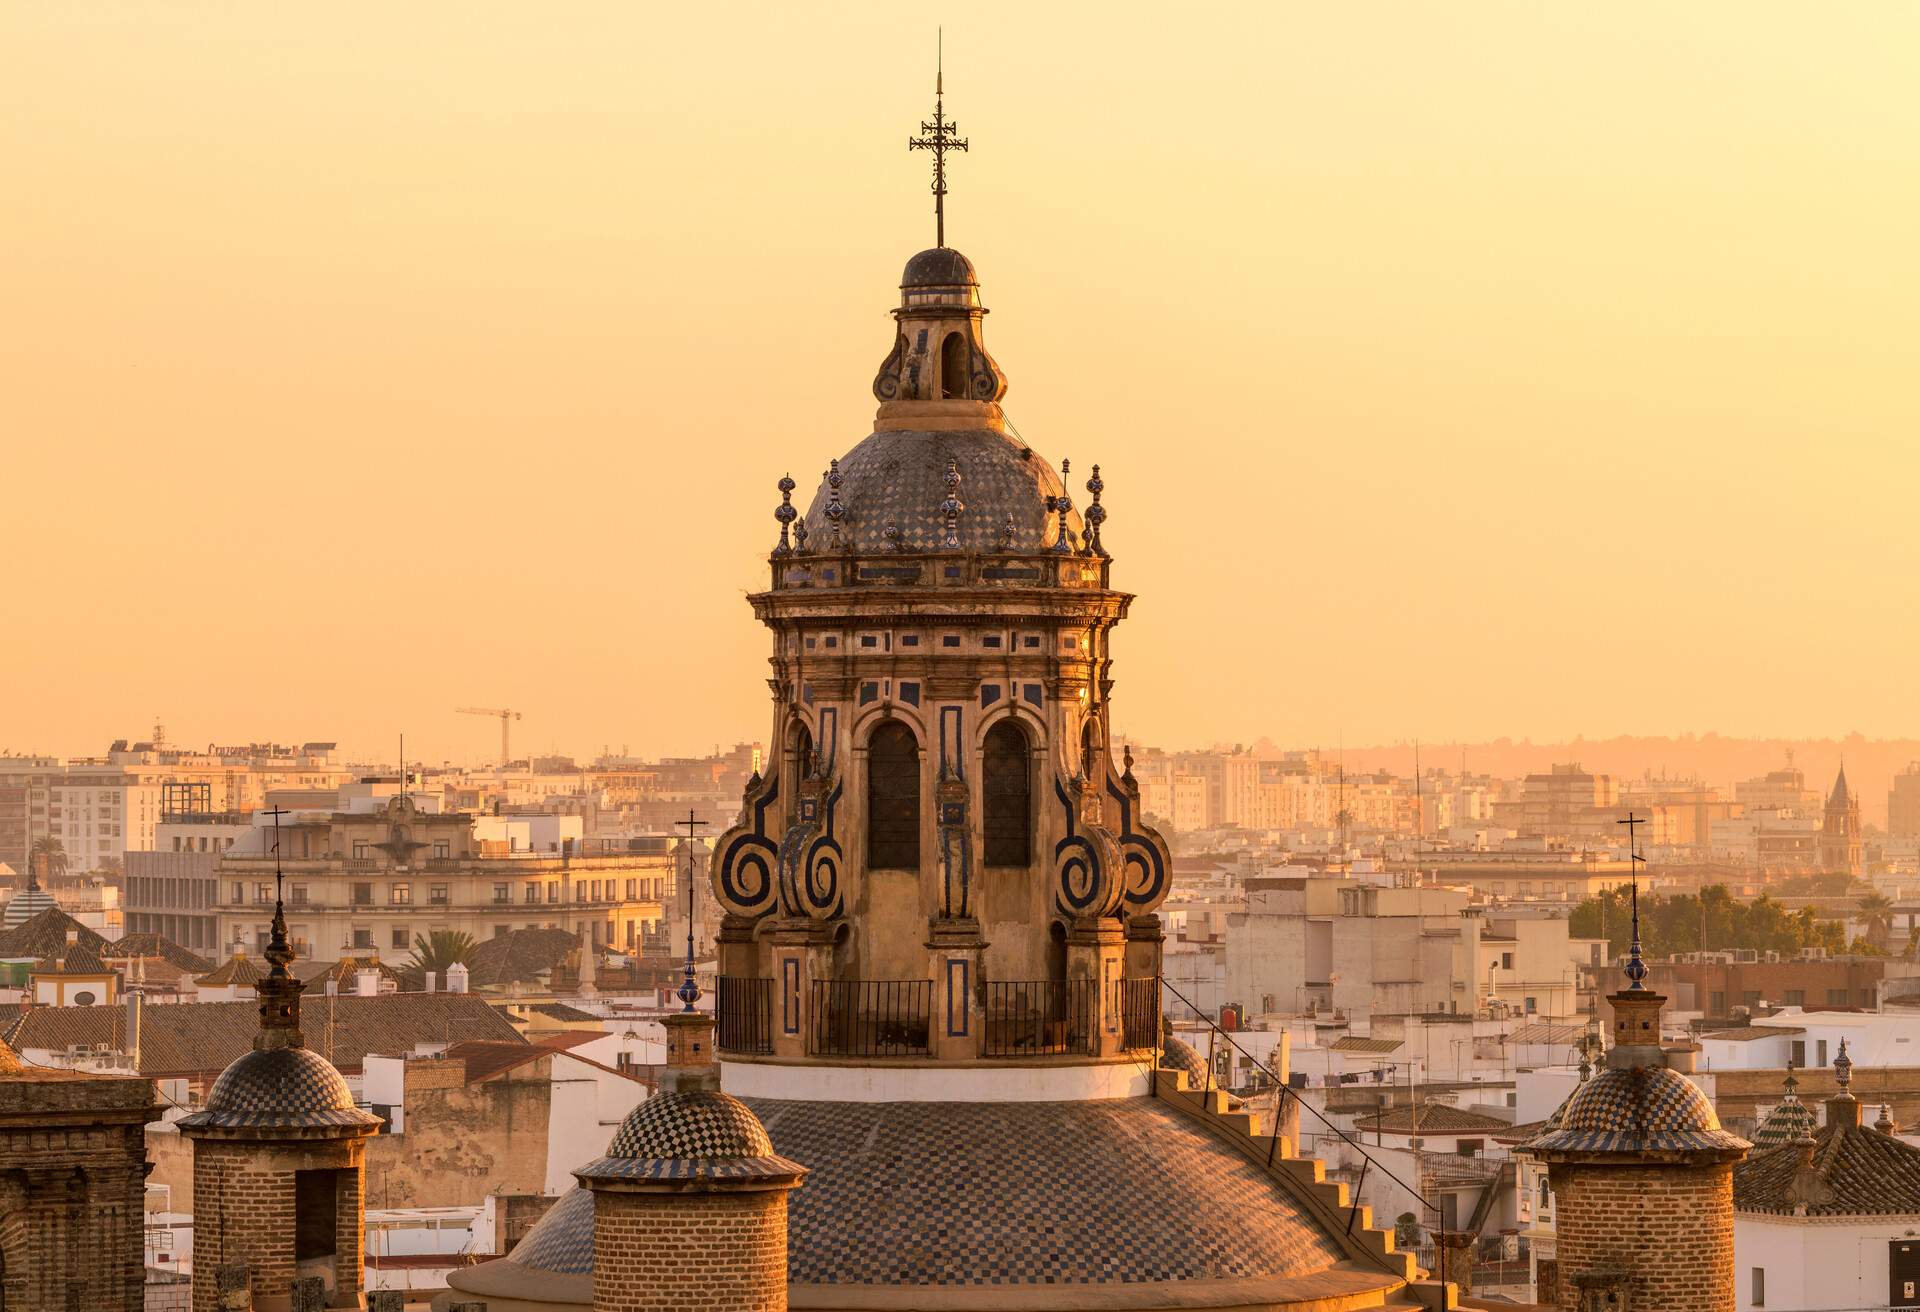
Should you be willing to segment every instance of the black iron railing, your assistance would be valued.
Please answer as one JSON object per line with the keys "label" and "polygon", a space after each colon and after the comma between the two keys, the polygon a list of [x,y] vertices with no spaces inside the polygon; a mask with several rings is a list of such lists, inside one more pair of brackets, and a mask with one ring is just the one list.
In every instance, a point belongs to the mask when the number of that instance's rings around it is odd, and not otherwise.
{"label": "black iron railing", "polygon": [[991,981],[986,984],[985,1021],[982,1050],[984,1056],[1026,1056],[1092,1052],[1099,1015],[1097,985],[1089,980],[1064,981]]}
{"label": "black iron railing", "polygon": [[824,1056],[902,1056],[927,1054],[932,983],[926,980],[869,981],[863,980],[813,980],[810,995],[809,1053]]}
{"label": "black iron railing", "polygon": [[771,1006],[773,980],[764,978],[720,976],[717,981],[716,1006],[717,1044],[722,1051],[749,1054],[771,1054],[773,1050]]}
{"label": "black iron railing", "polygon": [[1160,1038],[1160,981],[1155,977],[1122,979],[1120,1000],[1124,1045],[1128,1050],[1158,1049]]}

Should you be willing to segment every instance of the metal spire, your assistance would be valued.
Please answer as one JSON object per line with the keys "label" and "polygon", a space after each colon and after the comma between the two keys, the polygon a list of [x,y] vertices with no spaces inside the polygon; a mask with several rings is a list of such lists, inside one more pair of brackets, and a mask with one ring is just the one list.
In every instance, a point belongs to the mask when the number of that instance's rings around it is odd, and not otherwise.
{"label": "metal spire", "polygon": [[687,912],[688,918],[687,949],[683,980],[675,994],[683,1001],[685,1014],[695,1012],[694,1004],[701,994],[695,978],[694,902],[694,869],[692,844],[698,828],[705,828],[706,822],[697,820],[694,810],[690,808],[687,819],[676,823],[675,827],[683,827],[687,830],[686,853]]}
{"label": "metal spire", "polygon": [[1643,959],[1637,896],[1637,877],[1639,866],[1645,862],[1637,851],[1637,828],[1639,824],[1648,823],[1646,819],[1638,817],[1630,809],[1628,817],[1616,823],[1628,825],[1630,837],[1630,861],[1632,908],[1632,935],[1629,958],[1624,970],[1630,982],[1629,991],[1643,991],[1648,969]]}
{"label": "metal spire", "polygon": [[923,149],[932,152],[934,159],[932,190],[935,200],[937,246],[944,248],[944,198],[947,192],[944,157],[948,150],[968,151],[968,140],[953,135],[958,125],[943,116],[943,28],[937,38],[936,107],[932,122],[923,121],[921,127],[922,137],[908,139],[909,150]]}

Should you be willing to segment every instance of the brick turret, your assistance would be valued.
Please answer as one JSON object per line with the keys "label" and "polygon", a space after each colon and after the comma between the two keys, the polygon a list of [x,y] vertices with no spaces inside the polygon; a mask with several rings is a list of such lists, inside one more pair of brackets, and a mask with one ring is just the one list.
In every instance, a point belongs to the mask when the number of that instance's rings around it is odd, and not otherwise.
{"label": "brick turret", "polygon": [[764,1126],[746,1105],[719,1091],[718,1068],[712,1057],[713,1020],[708,1014],[689,1010],[668,1019],[669,1052],[662,1093],[640,1104],[616,1133],[604,1157],[574,1173],[594,1195],[594,1312],[675,1312],[694,1307],[720,1312],[783,1312],[787,1305],[787,1195],[806,1174],[801,1165],[775,1155]]}
{"label": "brick turret", "polygon": [[1721,1128],[1712,1105],[1693,1083],[1667,1067],[1659,1040],[1663,997],[1645,988],[1636,921],[1635,939],[1627,971],[1629,986],[1610,996],[1615,1041],[1604,1070],[1573,1093],[1553,1126],[1527,1148],[1547,1163],[1556,1201],[1556,1248],[1561,1312],[1733,1312],[1735,1307],[1732,1166],[1746,1155],[1749,1144]]}
{"label": "brick turret", "polygon": [[326,1058],[305,1048],[298,1022],[299,981],[291,975],[283,906],[276,902],[266,976],[257,983],[261,1026],[252,1051],[232,1062],[216,1081],[204,1108],[179,1120],[178,1130],[194,1143],[195,1260],[192,1312],[218,1312],[224,1308],[221,1271],[232,1282],[244,1266],[248,1298],[258,1307],[291,1307],[297,1278],[319,1278],[328,1307],[359,1307],[363,1280],[364,1140],[380,1126],[380,1118],[357,1108],[343,1076]]}

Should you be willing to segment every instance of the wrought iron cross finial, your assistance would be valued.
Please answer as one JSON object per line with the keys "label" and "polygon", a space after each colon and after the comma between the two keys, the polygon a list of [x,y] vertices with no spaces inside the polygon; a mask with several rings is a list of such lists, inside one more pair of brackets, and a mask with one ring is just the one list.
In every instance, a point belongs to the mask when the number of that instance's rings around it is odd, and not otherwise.
{"label": "wrought iron cross finial", "polygon": [[1631,809],[1627,817],[1616,822],[1629,826],[1630,844],[1630,868],[1632,907],[1632,936],[1629,959],[1624,971],[1630,982],[1629,991],[1643,990],[1648,969],[1643,959],[1637,899],[1637,881],[1638,869],[1644,862],[1637,849],[1637,826],[1648,822],[1646,818],[1637,817]]}
{"label": "wrought iron cross finial", "polygon": [[969,149],[967,139],[954,136],[958,124],[944,118],[943,109],[943,33],[940,39],[942,51],[937,57],[935,114],[931,122],[923,121],[921,127],[922,137],[909,138],[909,150],[929,150],[934,158],[932,190],[935,200],[937,246],[944,248],[944,198],[947,192],[944,158],[948,150],[965,152]]}
{"label": "wrought iron cross finial", "polygon": [[695,811],[690,808],[686,820],[675,822],[675,827],[687,829],[686,850],[687,909],[688,918],[687,951],[683,980],[675,994],[684,1004],[684,1011],[689,1013],[695,1010],[694,1004],[700,995],[695,972],[694,905],[694,865],[693,844],[698,829],[706,827],[706,822],[698,820]]}

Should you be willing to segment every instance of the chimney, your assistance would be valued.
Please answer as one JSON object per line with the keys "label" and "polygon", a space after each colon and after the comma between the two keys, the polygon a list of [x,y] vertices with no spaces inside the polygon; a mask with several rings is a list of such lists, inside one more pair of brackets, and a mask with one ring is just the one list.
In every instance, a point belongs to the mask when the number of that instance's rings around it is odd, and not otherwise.
{"label": "chimney", "polygon": [[78,932],[77,928],[68,928],[65,933],[65,942],[70,947],[78,946]]}
{"label": "chimney", "polygon": [[367,997],[377,996],[379,990],[380,974],[377,970],[363,969],[356,972],[355,977],[355,991],[358,996]]}
{"label": "chimney", "polygon": [[143,1011],[143,993],[133,990],[127,994],[127,1016],[126,1051],[133,1069],[137,1073],[140,1069]]}
{"label": "chimney", "polygon": [[456,962],[448,967],[446,974],[446,992],[458,994],[468,993],[469,969],[464,963]]}
{"label": "chimney", "polygon": [[424,991],[428,993],[432,993],[436,991],[436,972],[430,970],[424,972]]}

